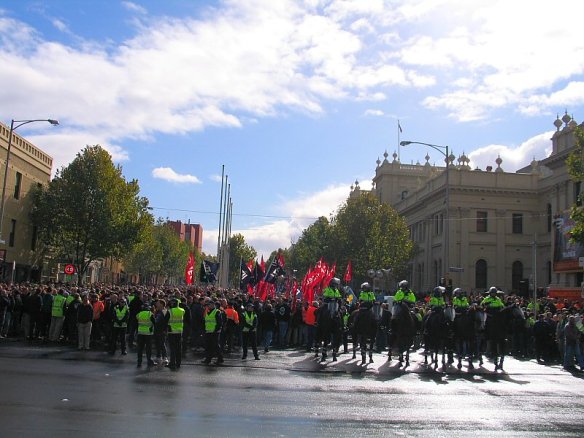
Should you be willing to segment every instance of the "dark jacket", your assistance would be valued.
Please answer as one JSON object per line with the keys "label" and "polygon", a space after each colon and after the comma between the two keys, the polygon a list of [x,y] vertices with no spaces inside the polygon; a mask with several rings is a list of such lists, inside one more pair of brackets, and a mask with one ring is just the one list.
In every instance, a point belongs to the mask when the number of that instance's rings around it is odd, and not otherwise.
{"label": "dark jacket", "polygon": [[276,319],[274,314],[273,312],[268,310],[265,310],[260,314],[259,319],[259,324],[262,328],[263,331],[268,330],[273,331],[275,328],[276,323]]}
{"label": "dark jacket", "polygon": [[93,317],[93,308],[91,304],[85,304],[81,303],[77,308],[77,322],[80,323],[87,323],[92,321]]}

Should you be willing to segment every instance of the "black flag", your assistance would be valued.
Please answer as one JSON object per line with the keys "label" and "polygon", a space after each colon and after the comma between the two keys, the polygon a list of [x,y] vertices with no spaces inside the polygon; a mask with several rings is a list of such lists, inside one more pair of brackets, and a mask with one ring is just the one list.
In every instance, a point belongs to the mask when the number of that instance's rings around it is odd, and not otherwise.
{"label": "black flag", "polygon": [[212,262],[207,260],[203,260],[201,264],[200,274],[199,276],[200,282],[212,283],[217,281],[216,275],[219,267],[219,263]]}
{"label": "black flag", "polygon": [[245,289],[246,285],[249,284],[254,285],[253,279],[253,275],[247,264],[242,261],[241,262],[241,274],[240,285],[240,289]]}
{"label": "black flag", "polygon": [[264,278],[265,282],[273,284],[276,282],[276,278],[280,275],[284,273],[283,268],[280,263],[280,259],[278,255],[276,255],[268,268]]}

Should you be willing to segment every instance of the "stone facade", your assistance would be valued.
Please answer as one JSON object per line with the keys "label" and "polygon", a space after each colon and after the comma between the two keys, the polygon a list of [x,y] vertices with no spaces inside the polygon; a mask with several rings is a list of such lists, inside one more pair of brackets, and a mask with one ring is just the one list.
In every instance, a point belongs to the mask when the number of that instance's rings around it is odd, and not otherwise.
{"label": "stone facade", "polygon": [[[24,281],[29,280],[37,281],[41,280],[41,273],[44,261],[36,245],[36,233],[29,216],[32,204],[29,194],[32,188],[39,184],[48,184],[50,180],[53,158],[22,137],[14,131],[12,142],[6,185],[4,217],[1,235],[5,243],[0,243],[0,248],[5,255],[4,263],[0,264],[2,280]],[[10,127],[0,122],[0,163],[3,180],[5,168]]]}
{"label": "stone facade", "polygon": [[[429,291],[438,284],[441,278],[451,279],[454,287],[461,287],[468,291],[483,291],[494,284],[506,291],[526,292],[529,284],[552,289],[575,289],[582,283],[582,271],[577,262],[579,249],[569,248],[562,253],[560,239],[556,235],[563,219],[567,229],[569,210],[579,194],[579,185],[570,180],[565,163],[566,158],[575,148],[574,129],[578,124],[567,115],[553,123],[557,129],[552,138],[552,153],[545,160],[534,161],[528,166],[516,172],[504,172],[501,157],[496,159],[497,168],[482,170],[470,168],[468,159],[464,154],[457,159],[451,153],[448,167],[431,165],[427,156],[424,164],[407,165],[400,163],[395,152],[391,161],[386,151],[383,161],[378,160],[372,190],[380,201],[392,205],[407,221],[417,251],[410,265],[410,283],[416,291]],[[358,181],[351,188],[351,196],[361,191]],[[557,260],[558,252],[564,254],[566,260]]]}

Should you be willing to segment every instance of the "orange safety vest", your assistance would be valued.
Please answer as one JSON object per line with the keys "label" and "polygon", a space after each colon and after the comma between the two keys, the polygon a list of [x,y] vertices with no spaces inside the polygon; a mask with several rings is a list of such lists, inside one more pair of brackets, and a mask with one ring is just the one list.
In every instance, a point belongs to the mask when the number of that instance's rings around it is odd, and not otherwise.
{"label": "orange safety vest", "polygon": [[236,323],[234,324],[239,324],[239,315],[237,311],[236,310],[232,308],[228,308],[225,312],[228,319],[232,320]]}
{"label": "orange safety vest", "polygon": [[314,326],[316,323],[316,319],[315,315],[316,307],[310,305],[308,309],[306,310],[305,315],[305,321],[304,321],[307,325]]}

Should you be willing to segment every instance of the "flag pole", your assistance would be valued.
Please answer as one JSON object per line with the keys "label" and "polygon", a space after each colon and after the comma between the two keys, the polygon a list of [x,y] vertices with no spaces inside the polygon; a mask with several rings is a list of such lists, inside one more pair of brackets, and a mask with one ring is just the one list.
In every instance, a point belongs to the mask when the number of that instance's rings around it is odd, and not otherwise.
{"label": "flag pole", "polygon": [[218,237],[217,250],[217,260],[219,260],[220,249],[221,235],[222,213],[223,203],[224,179],[225,179],[224,175],[225,165],[222,165],[221,186],[220,204],[219,217]]}
{"label": "flag pole", "polygon": [[241,290],[242,271],[241,266],[242,268],[243,261],[242,256],[240,256],[240,260],[239,275],[239,289]]}
{"label": "flag pole", "polygon": [[400,134],[401,128],[400,123],[398,118],[397,123],[397,134],[398,152],[398,160],[401,164],[400,145]]}

